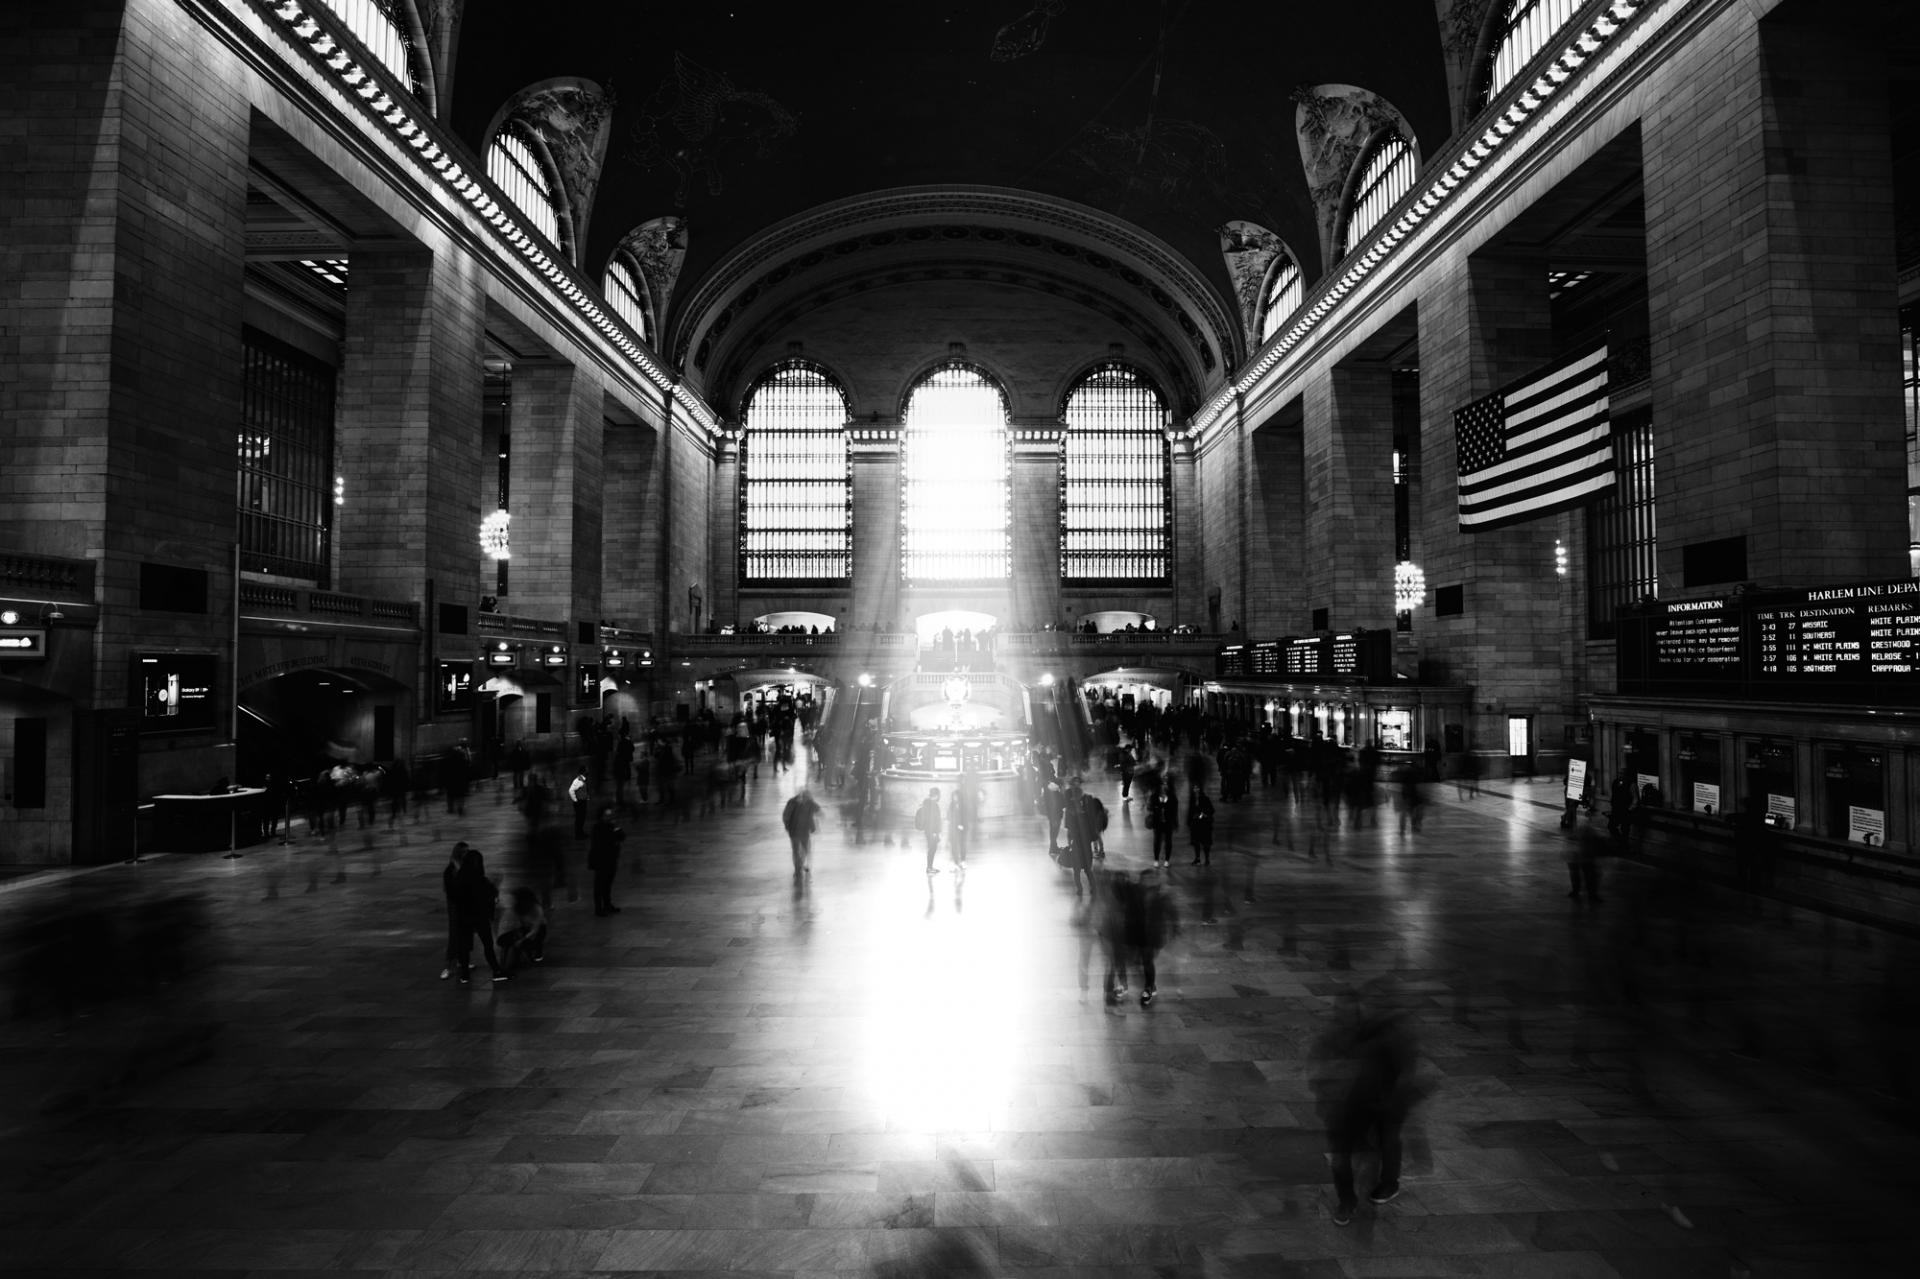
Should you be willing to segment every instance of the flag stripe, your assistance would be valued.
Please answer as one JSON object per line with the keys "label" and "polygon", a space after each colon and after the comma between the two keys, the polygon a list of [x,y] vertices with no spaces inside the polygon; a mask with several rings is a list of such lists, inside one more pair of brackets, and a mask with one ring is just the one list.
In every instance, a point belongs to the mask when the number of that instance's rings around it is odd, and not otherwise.
{"label": "flag stripe", "polygon": [[1472,498],[1463,497],[1460,504],[1463,515],[1493,506],[1508,505],[1515,496],[1551,490],[1559,484],[1589,472],[1610,473],[1611,455],[1599,460],[1589,454],[1538,468],[1507,483],[1479,491]]}
{"label": "flag stripe", "polygon": [[[1542,476],[1552,474],[1571,474],[1569,467],[1596,465],[1597,445],[1603,444],[1610,435],[1610,428],[1602,427],[1583,432],[1569,441],[1568,447],[1548,455],[1533,454],[1481,472],[1477,479],[1485,477],[1486,482],[1462,488],[1459,502],[1463,510],[1476,503],[1490,500],[1536,482]],[[1603,460],[1610,463],[1610,449]]]}
{"label": "flag stripe", "polygon": [[1580,505],[1594,496],[1611,488],[1615,481],[1610,466],[1603,473],[1597,474],[1580,483],[1561,490],[1559,498],[1552,505],[1540,506],[1518,503],[1478,515],[1470,520],[1463,518],[1461,524],[1463,530],[1476,532],[1489,530],[1526,521]]}

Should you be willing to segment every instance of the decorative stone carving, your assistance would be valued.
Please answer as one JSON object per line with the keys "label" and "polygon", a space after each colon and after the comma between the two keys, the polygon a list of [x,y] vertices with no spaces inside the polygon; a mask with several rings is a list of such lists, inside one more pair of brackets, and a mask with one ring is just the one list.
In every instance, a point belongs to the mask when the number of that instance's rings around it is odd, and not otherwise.
{"label": "decorative stone carving", "polygon": [[659,335],[686,255],[688,244],[687,224],[682,217],[668,215],[652,219],[637,226],[622,239],[618,247],[634,259],[649,294],[656,328],[656,343],[660,343]]}
{"label": "decorative stone carving", "polygon": [[1381,96],[1352,85],[1330,84],[1299,88],[1292,97],[1296,104],[1296,130],[1310,198],[1313,204],[1324,264],[1330,267],[1338,255],[1337,234],[1342,201],[1354,167],[1370,139],[1384,129],[1395,129],[1418,150],[1417,139],[1402,115]]}
{"label": "decorative stone carving", "polygon": [[1479,104],[1473,101],[1478,89],[1480,66],[1489,54],[1490,22],[1498,9],[1504,15],[1504,0],[1435,0],[1450,105],[1452,129],[1457,133]]}
{"label": "decorative stone carving", "polygon": [[443,121],[449,117],[456,52],[465,0],[404,0],[402,8],[407,11],[409,39],[425,53],[423,60],[430,76],[430,106]]}
{"label": "decorative stone carving", "polygon": [[509,101],[500,122],[510,119],[534,130],[546,145],[564,187],[565,209],[570,216],[576,266],[587,228],[609,138],[614,96],[592,82],[570,77],[548,80],[522,90]]}
{"label": "decorative stone carving", "polygon": [[1251,221],[1234,220],[1218,228],[1223,259],[1238,303],[1248,349],[1253,351],[1259,344],[1261,294],[1268,273],[1277,257],[1289,253],[1281,238],[1275,233]]}
{"label": "decorative stone carving", "polygon": [[724,190],[724,166],[749,147],[756,158],[768,157],[777,143],[799,131],[800,117],[766,93],[738,88],[731,80],[676,51],[672,76],[663,82],[640,108],[630,135],[629,158],[646,169],[670,168],[678,177],[673,203],[685,207],[693,174],[703,173],[709,194],[718,195]]}

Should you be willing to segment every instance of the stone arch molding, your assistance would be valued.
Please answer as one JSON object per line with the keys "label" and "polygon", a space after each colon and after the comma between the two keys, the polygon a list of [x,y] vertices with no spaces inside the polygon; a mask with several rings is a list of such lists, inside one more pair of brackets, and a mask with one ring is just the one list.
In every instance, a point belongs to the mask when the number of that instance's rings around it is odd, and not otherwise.
{"label": "stone arch molding", "polygon": [[1330,269],[1337,256],[1337,239],[1345,200],[1356,170],[1371,140],[1387,129],[1398,131],[1421,154],[1418,139],[1402,114],[1387,101],[1371,91],[1351,85],[1329,84],[1302,88],[1295,92],[1296,128],[1302,164],[1315,214],[1322,261]]}
{"label": "stone arch molding", "polygon": [[1023,276],[1066,275],[1084,282],[1087,294],[1123,299],[1136,327],[1178,358],[1182,379],[1204,395],[1245,355],[1244,330],[1217,291],[1180,253],[1149,233],[1099,210],[1031,192],[982,187],[915,187],[884,191],[820,206],[783,222],[736,249],[712,268],[675,311],[668,348],[672,366],[701,386],[731,365],[730,349],[801,295],[817,296],[842,280],[872,273],[881,263],[904,279],[914,274],[916,261],[946,268],[967,264]]}
{"label": "stone arch molding", "polygon": [[1453,132],[1457,135],[1477,112],[1480,104],[1475,100],[1485,64],[1492,54],[1492,46],[1502,26],[1505,8],[1504,0],[1435,0],[1451,114],[1450,120]]}
{"label": "stone arch molding", "polygon": [[558,210],[564,243],[562,247],[575,267],[581,266],[581,254],[608,144],[614,100],[612,94],[591,81],[572,77],[558,77],[531,85],[514,94],[495,115],[485,135],[488,147],[503,126],[515,122],[531,135],[561,197],[563,206]]}
{"label": "stone arch molding", "polygon": [[664,321],[683,266],[688,247],[688,228],[685,219],[674,215],[664,215],[639,224],[624,235],[616,246],[613,256],[626,258],[637,271],[647,295],[656,346],[663,346]]}

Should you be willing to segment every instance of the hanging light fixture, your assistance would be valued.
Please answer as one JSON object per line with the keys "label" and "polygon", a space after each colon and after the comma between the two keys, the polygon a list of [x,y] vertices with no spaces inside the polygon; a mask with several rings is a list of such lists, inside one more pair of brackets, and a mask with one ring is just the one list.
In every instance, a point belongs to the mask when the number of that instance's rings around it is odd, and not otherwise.
{"label": "hanging light fixture", "polygon": [[1564,541],[1556,539],[1554,554],[1555,570],[1557,575],[1563,577],[1567,575],[1569,564],[1569,553]]}
{"label": "hanging light fixture", "polygon": [[1421,603],[1426,589],[1426,580],[1423,570],[1411,562],[1403,561],[1395,565],[1394,586],[1396,612],[1409,613]]}
{"label": "hanging light fixture", "polygon": [[495,560],[506,560],[510,558],[509,545],[509,512],[503,509],[496,509],[481,522],[479,535],[481,548],[486,555]]}

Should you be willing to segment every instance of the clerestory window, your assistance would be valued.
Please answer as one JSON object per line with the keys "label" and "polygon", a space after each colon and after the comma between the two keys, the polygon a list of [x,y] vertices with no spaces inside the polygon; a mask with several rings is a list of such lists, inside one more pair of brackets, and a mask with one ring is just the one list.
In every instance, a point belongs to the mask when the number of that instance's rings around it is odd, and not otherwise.
{"label": "clerestory window", "polygon": [[1411,144],[1398,134],[1385,134],[1375,143],[1364,164],[1349,210],[1340,251],[1340,257],[1358,247],[1363,239],[1410,190],[1417,178],[1418,159]]}
{"label": "clerestory window", "polygon": [[604,278],[603,293],[614,311],[626,322],[631,331],[649,343],[654,341],[651,311],[645,300],[646,296],[640,275],[623,257],[617,256],[609,262]]}
{"label": "clerestory window", "polygon": [[403,24],[395,8],[396,0],[321,0],[395,79],[412,90],[419,89],[413,72],[411,46]]}
{"label": "clerestory window", "polygon": [[904,421],[904,459],[902,491],[903,576],[914,582],[1004,581],[1010,574],[1010,441],[1005,400],[999,387],[971,365],[950,364],[927,376],[911,393]]}
{"label": "clerestory window", "polygon": [[1090,373],[1070,393],[1065,404],[1062,476],[1062,577],[1070,584],[1163,582],[1169,574],[1169,448],[1164,432],[1166,411],[1158,391],[1132,368],[1109,364]]}
{"label": "clerestory window", "polygon": [[743,418],[740,500],[742,582],[750,584],[845,581],[851,574],[851,499],[850,460],[845,429],[850,409],[842,388],[824,369],[804,361],[788,361],[767,372],[749,393]]}
{"label": "clerestory window", "polygon": [[1495,42],[1487,67],[1485,88],[1481,98],[1481,106],[1496,97],[1528,66],[1560,29],[1565,27],[1587,0],[1507,0],[1503,32]]}
{"label": "clerestory window", "polygon": [[510,126],[500,129],[488,151],[487,164],[488,176],[537,230],[556,248],[561,247],[559,226],[558,201],[544,170],[528,141],[513,131]]}
{"label": "clerestory window", "polygon": [[1290,256],[1283,252],[1274,262],[1269,271],[1262,296],[1260,323],[1260,339],[1263,343],[1274,336],[1283,321],[1299,307],[1303,296],[1303,279],[1300,269]]}

